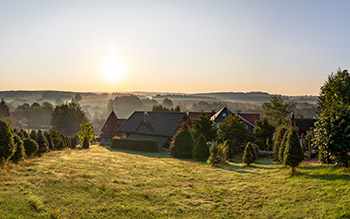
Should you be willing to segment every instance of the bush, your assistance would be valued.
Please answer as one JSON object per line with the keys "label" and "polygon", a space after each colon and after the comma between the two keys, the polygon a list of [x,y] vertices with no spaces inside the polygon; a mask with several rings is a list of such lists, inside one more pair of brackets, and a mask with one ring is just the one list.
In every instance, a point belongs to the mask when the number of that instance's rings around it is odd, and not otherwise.
{"label": "bush", "polygon": [[200,135],[193,149],[192,155],[194,159],[202,161],[207,161],[207,160],[210,155],[209,148],[207,144],[207,142],[203,134],[200,134]]}
{"label": "bush", "polygon": [[16,147],[15,143],[14,142],[12,131],[10,126],[7,122],[3,121],[0,120],[0,163],[8,161],[13,154],[15,153]]}
{"label": "bush", "polygon": [[47,140],[48,144],[50,150],[55,150],[55,147],[50,134],[49,133],[45,133],[45,136]]}
{"label": "bush", "polygon": [[235,157],[238,153],[238,151],[236,143],[232,141],[230,141],[227,143],[229,148],[228,157],[230,159]]}
{"label": "bush", "polygon": [[219,144],[216,143],[218,142],[213,142],[211,146],[210,147],[210,156],[208,160],[207,159],[207,163],[213,165],[221,163],[226,162],[228,158],[229,147],[228,146],[227,141],[224,142]]}
{"label": "bush", "polygon": [[274,145],[273,149],[274,153],[274,160],[277,161],[279,160],[278,156],[280,147],[281,147],[281,145],[284,135],[287,130],[287,127],[285,126],[279,126],[276,133]]}
{"label": "bush", "polygon": [[33,129],[30,133],[30,138],[33,140],[37,141],[37,132],[34,130]]}
{"label": "bush", "polygon": [[172,149],[173,151],[174,156],[180,158],[192,158],[192,153],[194,146],[194,141],[192,136],[190,132],[186,129],[185,129],[181,132],[175,137],[175,141]]}
{"label": "bush", "polygon": [[25,150],[26,155],[29,157],[31,157],[38,151],[39,147],[36,141],[33,140],[29,138],[28,138],[23,141],[23,142]]}
{"label": "bush", "polygon": [[11,156],[10,160],[16,163],[19,161],[23,160],[25,156],[25,151],[22,139],[17,135],[14,135],[14,142],[16,146],[16,150],[12,157]]}
{"label": "bush", "polygon": [[138,151],[155,152],[159,152],[158,145],[156,141],[151,139],[142,139],[122,138],[113,138],[111,148],[119,149],[134,150]]}
{"label": "bush", "polygon": [[251,152],[253,160],[254,162],[257,158],[258,154],[255,149],[255,146],[250,142],[248,142],[247,145],[249,144],[250,146],[247,148],[252,151]]}
{"label": "bush", "polygon": [[22,140],[26,138],[29,138],[28,132],[22,129],[21,130],[21,134],[22,132],[23,136]]}
{"label": "bush", "polygon": [[249,166],[250,166],[250,164],[254,162],[254,149],[251,143],[249,142],[248,142],[245,148],[243,156],[243,162]]}
{"label": "bush", "polygon": [[90,144],[87,138],[85,136],[82,146],[84,149],[88,149],[90,145]]}
{"label": "bush", "polygon": [[55,129],[50,129],[50,134],[53,144],[54,148],[59,149],[63,149],[62,144],[62,139],[60,133]]}
{"label": "bush", "polygon": [[295,169],[304,158],[297,134],[296,129],[291,127],[289,131],[288,132],[287,139],[285,143],[285,149],[283,158],[284,158],[283,163],[287,166],[293,167],[292,168],[292,175],[294,175],[295,171]]}
{"label": "bush", "polygon": [[283,162],[284,160],[284,154],[285,148],[285,144],[287,140],[287,135],[288,137],[289,130],[286,130],[283,137],[282,142],[281,142],[278,154],[278,158],[281,163],[285,163]]}
{"label": "bush", "polygon": [[49,145],[48,141],[44,135],[42,133],[40,129],[37,134],[37,143],[39,147],[38,152],[39,155],[41,155],[45,153],[49,150]]}

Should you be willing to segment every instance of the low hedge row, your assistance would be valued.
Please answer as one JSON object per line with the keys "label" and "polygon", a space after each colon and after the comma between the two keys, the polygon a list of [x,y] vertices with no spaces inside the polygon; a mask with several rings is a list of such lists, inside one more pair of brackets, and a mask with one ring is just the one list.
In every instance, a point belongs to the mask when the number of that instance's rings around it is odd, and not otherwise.
{"label": "low hedge row", "polygon": [[141,139],[123,138],[113,138],[111,148],[120,149],[134,150],[138,151],[155,152],[159,152],[158,145],[156,141],[155,140],[147,139]]}

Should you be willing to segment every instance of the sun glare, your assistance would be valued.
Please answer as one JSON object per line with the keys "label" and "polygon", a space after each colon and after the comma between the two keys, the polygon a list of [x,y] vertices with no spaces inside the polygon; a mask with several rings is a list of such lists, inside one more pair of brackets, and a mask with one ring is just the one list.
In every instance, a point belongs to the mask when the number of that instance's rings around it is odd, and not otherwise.
{"label": "sun glare", "polygon": [[100,73],[105,80],[112,84],[114,84],[123,78],[125,74],[125,67],[123,63],[119,61],[118,60],[117,58],[113,57],[109,57],[102,62],[100,68]]}

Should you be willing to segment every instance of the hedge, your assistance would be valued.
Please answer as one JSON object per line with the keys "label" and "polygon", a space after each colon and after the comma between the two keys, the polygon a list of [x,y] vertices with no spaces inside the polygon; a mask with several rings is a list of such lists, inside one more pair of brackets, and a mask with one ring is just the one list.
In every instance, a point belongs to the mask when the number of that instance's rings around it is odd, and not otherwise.
{"label": "hedge", "polygon": [[155,140],[147,139],[141,139],[123,138],[113,138],[111,148],[120,149],[134,150],[138,151],[155,152],[159,152],[158,145],[156,141]]}

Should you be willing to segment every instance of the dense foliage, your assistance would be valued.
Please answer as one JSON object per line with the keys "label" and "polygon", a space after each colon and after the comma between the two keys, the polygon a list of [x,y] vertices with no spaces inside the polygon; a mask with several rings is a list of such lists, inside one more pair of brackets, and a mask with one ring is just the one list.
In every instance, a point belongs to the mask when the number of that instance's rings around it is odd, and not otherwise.
{"label": "dense foliage", "polygon": [[283,125],[282,125],[278,127],[275,135],[275,140],[273,149],[274,153],[274,160],[277,161],[279,160],[278,156],[279,150],[281,146],[282,141],[285,133],[287,131],[287,127]]}
{"label": "dense foliage", "polygon": [[245,123],[236,115],[229,114],[219,126],[218,133],[219,138],[222,142],[225,141],[231,142],[232,141],[234,142],[238,145],[242,145],[249,141],[251,137],[249,130],[247,130],[247,127]]}
{"label": "dense foliage", "polygon": [[14,144],[13,134],[10,126],[7,122],[0,120],[0,163],[8,161],[13,154],[15,153],[16,147],[15,142]]}
{"label": "dense foliage", "polygon": [[348,70],[341,70],[339,69],[336,74],[331,74],[321,89],[319,100],[318,113],[319,116],[315,124],[315,137],[313,140],[313,145],[319,149],[319,161],[328,163],[332,162],[336,162],[340,165],[350,167],[350,89],[350,75]]}
{"label": "dense foliage", "polygon": [[72,136],[76,134],[80,129],[83,122],[87,120],[87,118],[81,108],[79,104],[75,103],[68,103],[70,104],[60,105],[62,106],[57,106],[52,114],[51,123],[59,132],[67,136]]}
{"label": "dense foliage", "polygon": [[147,139],[140,139],[122,138],[113,138],[111,148],[119,149],[134,150],[138,151],[155,152],[159,152],[158,145],[156,141],[155,140]]}
{"label": "dense foliage", "polygon": [[228,156],[229,148],[227,141],[220,143],[213,141],[210,147],[210,155],[208,161],[207,159],[207,163],[213,165],[226,162],[228,160]]}
{"label": "dense foliage", "polygon": [[34,154],[38,151],[39,147],[36,141],[32,139],[28,138],[27,138],[23,140],[24,148],[25,148],[25,152],[28,157],[30,157],[34,156]]}
{"label": "dense foliage", "polygon": [[207,142],[203,134],[201,134],[198,138],[195,144],[192,154],[193,159],[203,161],[207,161],[208,158],[210,154],[208,144],[207,146]]}
{"label": "dense foliage", "polygon": [[290,130],[288,129],[287,129],[284,134],[280,145],[279,147],[278,156],[279,161],[283,163],[284,159],[284,154],[286,143],[288,136],[288,134]]}
{"label": "dense foliage", "polygon": [[24,159],[25,155],[25,151],[22,139],[16,134],[14,134],[14,143],[16,147],[15,153],[13,155],[10,159],[12,161],[16,163]]}
{"label": "dense foliage", "polygon": [[42,130],[38,130],[37,135],[37,139],[36,141],[39,147],[38,152],[39,155],[41,155],[47,152],[48,152],[49,149],[49,145],[48,141],[41,131]]}
{"label": "dense foliage", "polygon": [[255,158],[256,154],[255,156],[255,151],[251,143],[249,142],[248,142],[244,150],[243,157],[243,161],[247,166],[251,166],[249,165],[254,162]]}
{"label": "dense foliage", "polygon": [[287,138],[285,142],[285,146],[283,158],[283,163],[287,166],[291,167],[292,169],[292,176],[295,172],[295,169],[304,158],[297,134],[297,132],[295,128],[294,127],[290,127],[288,131]]}
{"label": "dense foliage", "polygon": [[286,124],[284,125],[288,124],[288,116],[290,112],[289,108],[290,104],[291,103],[286,103],[281,96],[280,96],[275,95],[270,98],[270,102],[266,103],[265,102],[262,106],[263,113],[266,118],[270,121],[272,125],[276,128],[281,125]]}
{"label": "dense foliage", "polygon": [[175,140],[172,148],[173,154],[175,157],[182,158],[192,158],[192,153],[194,146],[194,141],[192,136],[190,132],[186,127],[185,129],[175,136]]}
{"label": "dense foliage", "polygon": [[9,107],[8,106],[4,100],[3,98],[0,103],[0,119],[5,117],[9,117],[10,115]]}
{"label": "dense foliage", "polygon": [[214,122],[211,119],[210,121],[210,117],[204,115],[206,114],[202,113],[201,113],[199,119],[192,122],[192,132],[195,139],[197,139],[201,134],[204,135],[205,139],[209,142],[213,141],[217,136],[217,129]]}
{"label": "dense foliage", "polygon": [[81,127],[80,131],[78,133],[80,143],[84,148],[88,148],[91,142],[95,135],[94,133],[92,123],[91,125],[88,121],[84,121],[84,122]]}
{"label": "dense foliage", "polygon": [[272,141],[272,138],[275,131],[275,129],[274,127],[269,120],[265,117],[261,119],[256,121],[255,124],[254,133],[256,138],[262,142],[264,143],[264,150],[271,150],[269,143],[270,142]]}

